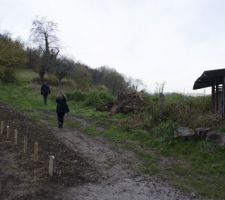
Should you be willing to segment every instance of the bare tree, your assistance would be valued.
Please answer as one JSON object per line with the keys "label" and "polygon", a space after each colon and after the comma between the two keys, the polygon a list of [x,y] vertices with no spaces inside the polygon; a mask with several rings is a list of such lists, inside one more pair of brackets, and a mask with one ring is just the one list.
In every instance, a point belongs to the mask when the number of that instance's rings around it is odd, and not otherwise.
{"label": "bare tree", "polygon": [[161,83],[157,82],[156,83],[155,93],[156,95],[160,95],[164,93],[164,90],[166,82],[165,81]]}
{"label": "bare tree", "polygon": [[37,19],[33,21],[31,31],[31,37],[33,42],[39,46],[42,50],[42,61],[39,72],[40,79],[43,79],[46,72],[48,72],[51,66],[52,67],[53,66],[60,51],[58,42],[59,42],[57,35],[56,37],[57,30],[57,26],[55,22],[51,21],[49,21],[45,18],[37,18]]}
{"label": "bare tree", "polygon": [[127,78],[126,79],[126,83],[128,91],[134,92],[138,92],[144,90],[146,87],[142,80],[140,79],[135,79],[131,77]]}

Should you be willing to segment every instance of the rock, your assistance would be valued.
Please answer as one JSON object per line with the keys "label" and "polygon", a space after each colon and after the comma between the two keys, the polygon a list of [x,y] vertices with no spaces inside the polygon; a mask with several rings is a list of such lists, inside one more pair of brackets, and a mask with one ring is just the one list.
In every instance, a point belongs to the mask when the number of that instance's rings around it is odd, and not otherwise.
{"label": "rock", "polygon": [[175,129],[174,138],[179,138],[183,140],[188,140],[195,139],[196,134],[195,133],[193,130],[187,127],[179,127],[176,131]]}

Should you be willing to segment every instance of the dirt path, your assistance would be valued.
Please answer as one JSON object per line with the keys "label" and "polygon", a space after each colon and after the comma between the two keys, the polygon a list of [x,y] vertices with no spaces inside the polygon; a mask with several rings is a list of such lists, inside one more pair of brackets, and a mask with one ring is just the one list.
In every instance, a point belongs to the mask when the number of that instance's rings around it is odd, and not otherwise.
{"label": "dirt path", "polygon": [[[96,137],[83,133],[76,128],[66,128],[60,129],[51,127],[50,118],[55,117],[55,113],[43,113],[42,127],[36,125],[15,110],[9,106],[0,103],[0,121],[4,120],[5,124],[10,126],[12,130],[17,128],[19,133],[19,140],[18,145],[13,145],[13,136],[12,131],[9,139],[6,139],[6,130],[0,137],[0,199],[3,200],[129,200],[133,199],[140,200],[173,200],[202,199],[194,195],[185,194],[163,182],[152,178],[142,176],[139,170],[139,161],[132,152],[120,148],[115,144],[101,137]],[[55,155],[54,178],[48,177],[48,165],[49,155]],[[76,116],[69,115],[66,120],[78,123],[84,127],[89,126],[90,122]],[[33,161],[32,157],[34,141],[39,143],[39,161]],[[28,151],[25,155],[23,152],[23,139],[25,135],[28,136]]]}
{"label": "dirt path", "polygon": [[[193,194],[185,194],[178,190],[173,188],[166,183],[153,179],[150,177],[147,178],[141,175],[138,171],[139,162],[133,153],[123,149],[118,148],[116,145],[100,137],[96,137],[85,134],[74,128],[62,128],[64,129],[53,128],[53,134],[69,148],[74,151],[79,153],[89,164],[97,169],[100,175],[98,178],[98,182],[94,182],[80,186],[67,189],[64,194],[64,199],[77,200],[129,200],[133,199],[140,200],[171,200],[180,199],[184,200],[189,199],[202,199]],[[88,126],[89,122],[81,118],[70,115],[66,119],[79,122],[81,126]],[[45,120],[45,122],[48,127],[48,123]]]}

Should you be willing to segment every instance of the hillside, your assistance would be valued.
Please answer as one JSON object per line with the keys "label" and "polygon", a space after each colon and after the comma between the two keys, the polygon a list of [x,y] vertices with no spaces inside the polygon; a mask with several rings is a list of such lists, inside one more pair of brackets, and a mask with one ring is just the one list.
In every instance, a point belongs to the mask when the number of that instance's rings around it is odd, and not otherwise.
{"label": "hillside", "polygon": [[[185,199],[200,198],[195,195],[201,195],[215,199],[224,198],[224,163],[223,158],[225,154],[224,148],[219,147],[212,143],[200,140],[194,141],[181,141],[172,139],[171,132],[178,124],[191,125],[195,127],[201,124],[213,124],[212,128],[221,129],[223,120],[212,121],[213,115],[205,114],[204,118],[199,121],[189,118],[190,111],[195,117],[200,116],[199,111],[186,110],[191,105],[194,110],[201,104],[201,109],[207,109],[207,97],[186,97],[175,94],[173,96],[169,95],[165,105],[171,107],[176,101],[177,109],[182,112],[177,116],[170,109],[169,113],[165,112],[166,119],[158,121],[159,114],[156,109],[152,114],[142,113],[117,114],[112,116],[107,112],[99,112],[95,110],[95,106],[100,103],[99,98],[105,99],[105,95],[99,97],[98,93],[103,91],[93,90],[85,92],[74,91],[69,85],[62,86],[69,97],[70,114],[66,116],[64,129],[58,131],[55,110],[55,97],[58,86],[51,86],[52,92],[47,106],[44,105],[40,92],[40,85],[31,81],[37,77],[37,73],[27,70],[17,72],[18,84],[1,84],[0,101],[5,103],[2,112],[11,113],[8,117],[3,115],[1,119],[14,128],[18,128],[22,134],[28,133],[32,142],[36,141],[43,143],[39,154],[43,156],[45,165],[36,165],[38,171],[46,173],[47,160],[50,153],[64,159],[59,168],[56,163],[56,178],[58,173],[63,173],[63,167],[68,170],[59,182],[63,182],[63,187],[45,177],[40,177],[35,184],[42,184],[46,181],[60,188],[60,192],[68,184],[74,187],[67,195],[78,195],[82,199],[88,198],[85,188],[88,181],[90,194],[104,199],[102,195],[102,189],[109,190],[107,183],[113,188],[111,195],[118,195],[121,199],[126,194],[128,199],[142,193],[147,196],[152,194],[152,200],[155,196],[165,199],[165,195],[169,199],[180,198]],[[16,148],[3,141],[2,150],[10,155],[18,149],[16,159],[20,163],[22,158],[21,145]],[[31,167],[35,165],[27,155],[24,165],[16,167],[16,173],[33,173]],[[5,196],[9,195],[9,191],[14,188],[10,186],[3,188]],[[157,109],[157,95],[149,99]],[[114,174],[118,179],[118,187],[112,183]],[[77,168],[71,160],[78,160],[78,167],[80,162],[82,167]],[[4,156],[4,163],[14,164],[8,158]],[[145,173],[146,179],[129,179],[129,177],[142,177]],[[191,194],[191,196],[177,191],[174,187]],[[2,178],[3,183],[10,184],[8,179]],[[13,112],[20,112],[17,118]],[[120,173],[131,174],[124,177]],[[71,166],[75,166],[74,171],[70,170]],[[21,123],[26,128],[19,128]],[[75,176],[81,179],[70,179]],[[147,184],[143,189],[141,184]],[[93,180],[96,188],[91,184]],[[176,117],[181,117],[179,122]],[[20,117],[20,113],[26,117]],[[40,197],[34,195],[34,199]],[[141,115],[146,114],[144,119]],[[28,183],[33,180],[27,179]]]}

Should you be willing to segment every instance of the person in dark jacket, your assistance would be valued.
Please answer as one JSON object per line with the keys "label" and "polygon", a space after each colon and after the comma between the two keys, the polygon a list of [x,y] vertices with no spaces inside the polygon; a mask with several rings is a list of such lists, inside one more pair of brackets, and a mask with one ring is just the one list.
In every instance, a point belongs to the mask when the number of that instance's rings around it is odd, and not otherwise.
{"label": "person in dark jacket", "polygon": [[41,95],[43,95],[44,104],[47,105],[47,100],[48,96],[51,92],[50,88],[46,81],[45,80],[41,87]]}
{"label": "person in dark jacket", "polygon": [[69,112],[69,108],[68,107],[66,98],[63,92],[64,91],[59,91],[57,95],[56,100],[57,105],[56,110],[58,122],[58,128],[62,128],[63,127],[64,117],[65,113],[68,113]]}

